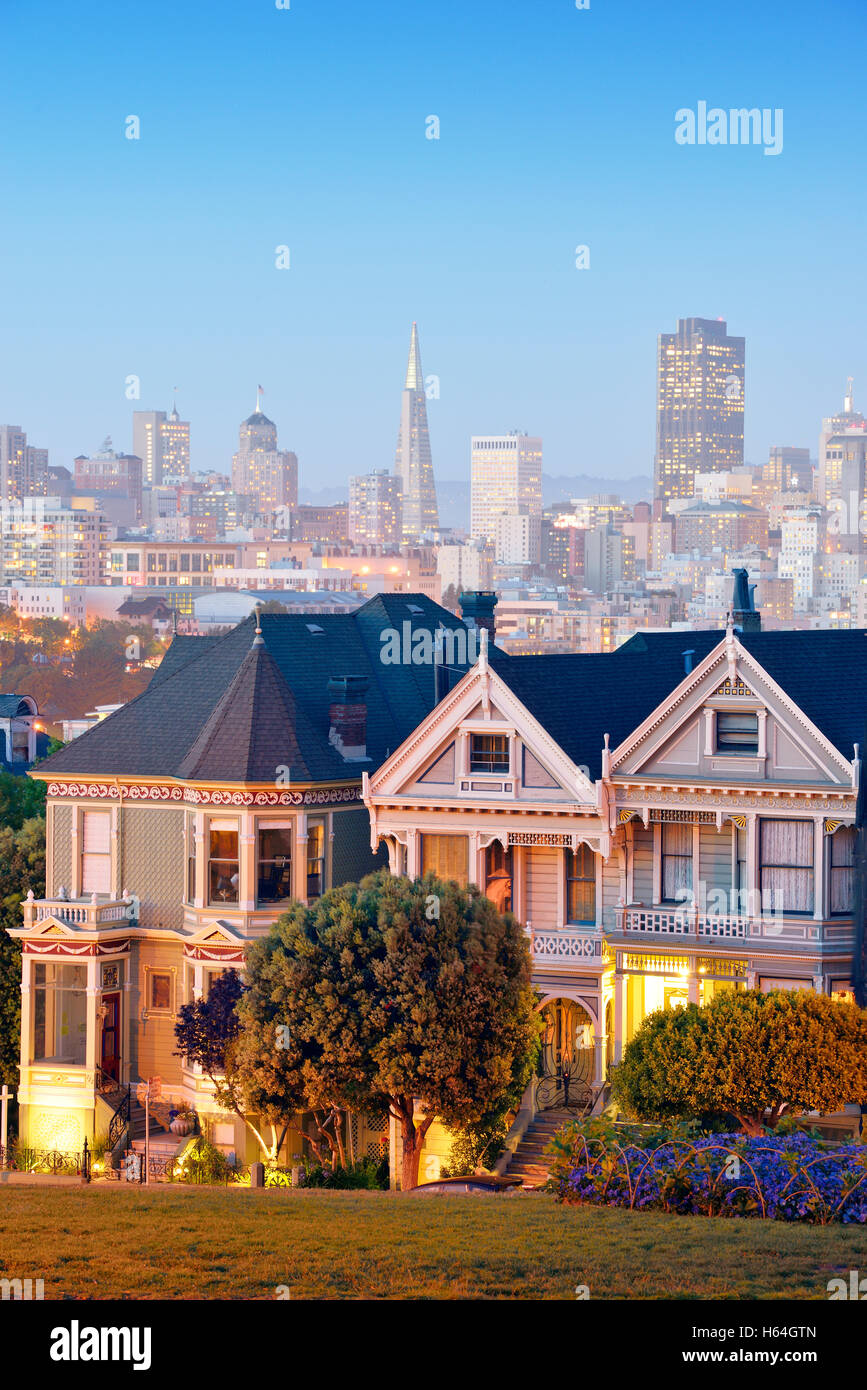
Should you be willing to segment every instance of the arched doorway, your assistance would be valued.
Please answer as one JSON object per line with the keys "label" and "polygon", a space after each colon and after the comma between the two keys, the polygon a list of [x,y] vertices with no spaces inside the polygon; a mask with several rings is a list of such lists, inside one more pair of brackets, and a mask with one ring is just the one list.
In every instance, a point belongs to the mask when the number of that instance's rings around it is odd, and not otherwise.
{"label": "arched doorway", "polygon": [[543,1029],[536,1100],[537,1110],[565,1109],[583,1112],[591,1102],[595,1052],[593,1023],[588,1013],[573,1000],[559,998],[548,1001],[542,1008]]}

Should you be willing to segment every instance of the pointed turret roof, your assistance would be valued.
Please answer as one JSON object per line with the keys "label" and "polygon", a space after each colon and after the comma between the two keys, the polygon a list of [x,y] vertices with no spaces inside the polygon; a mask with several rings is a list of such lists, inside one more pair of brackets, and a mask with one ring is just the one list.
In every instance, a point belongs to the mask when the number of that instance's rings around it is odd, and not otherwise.
{"label": "pointed turret roof", "polygon": [[[190,780],[242,782],[275,782],[280,768],[288,767],[290,780],[313,780],[322,770],[320,766],[313,770],[303,749],[319,752],[322,741],[314,736],[308,720],[264,642],[258,627],[252,646],[178,769],[178,777]],[[334,754],[334,775],[346,774],[341,759]]]}

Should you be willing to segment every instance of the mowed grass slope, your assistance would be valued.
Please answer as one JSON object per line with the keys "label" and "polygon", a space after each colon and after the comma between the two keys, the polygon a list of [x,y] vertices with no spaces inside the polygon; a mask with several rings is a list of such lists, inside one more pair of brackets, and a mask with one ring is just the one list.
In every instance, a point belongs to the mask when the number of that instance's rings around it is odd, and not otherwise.
{"label": "mowed grass slope", "polygon": [[773,1222],[687,1218],[595,1208],[560,1208],[549,1195],[466,1198],[415,1197],[362,1192],[153,1188],[0,1188],[0,1277],[44,1278],[46,1299],[271,1299],[281,1284],[297,1299],[574,1299],[576,1285],[586,1284],[593,1299],[826,1298],[828,1278],[867,1265],[867,1233],[863,1228],[791,1226]]}

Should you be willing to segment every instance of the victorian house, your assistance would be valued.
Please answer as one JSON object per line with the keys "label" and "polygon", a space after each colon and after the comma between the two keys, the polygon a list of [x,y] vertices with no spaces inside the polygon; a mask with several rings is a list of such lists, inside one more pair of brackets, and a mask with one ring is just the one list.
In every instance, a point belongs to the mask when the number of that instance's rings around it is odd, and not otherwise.
{"label": "victorian house", "polygon": [[[504,657],[492,646],[379,768],[364,776],[372,849],[386,845],[391,870],[473,882],[526,924],[545,1024],[541,1072],[527,1103],[534,1112],[582,1097],[591,1102],[603,1094],[606,1073],[648,1012],[663,1007],[706,1002],[719,990],[801,988],[847,997],[852,987],[854,819],[867,695],[867,633],[862,631],[760,632],[756,614],[746,614],[742,630],[635,635],[614,654]],[[433,1179],[444,1151],[434,1128],[423,1173]]]}
{"label": "victorian house", "polygon": [[[35,1147],[79,1151],[84,1139],[108,1132],[119,1090],[152,1076],[161,1078],[163,1102],[196,1110],[218,1143],[245,1156],[244,1129],[229,1116],[216,1114],[209,1080],[175,1054],[174,1026],[181,1003],[206,996],[215,972],[242,967],[246,942],[267,932],[292,899],[310,904],[331,886],[358,879],[386,859],[370,842],[368,817],[361,798],[362,771],[378,767],[424,718],[449,682],[411,656],[442,629],[458,678],[467,667],[467,626],[423,596],[394,594],[375,598],[350,615],[261,614],[220,637],[176,637],[147,691],[48,758],[33,771],[47,786],[47,897],[25,903],[23,925],[13,933],[23,945],[21,1069],[19,1091],[21,1137]],[[356,1135],[361,1152],[382,1150],[383,1134]]]}

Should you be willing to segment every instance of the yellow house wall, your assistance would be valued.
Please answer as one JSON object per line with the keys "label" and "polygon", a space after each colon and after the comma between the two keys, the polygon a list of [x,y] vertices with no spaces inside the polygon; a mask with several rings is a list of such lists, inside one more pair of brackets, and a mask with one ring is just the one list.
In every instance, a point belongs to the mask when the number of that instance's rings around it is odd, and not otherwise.
{"label": "yellow house wall", "polygon": [[449,1165],[453,1134],[437,1119],[431,1126],[426,1136],[419,1163],[419,1184],[434,1181],[440,1176],[440,1168]]}
{"label": "yellow house wall", "polygon": [[[178,1009],[182,1001],[183,963],[183,949],[180,941],[143,939],[133,946],[133,987],[130,992],[131,1028],[131,1058],[133,1080],[144,1079],[156,1075],[162,1078],[164,1090],[170,1088],[181,1091],[181,1059],[173,1055],[176,1045],[174,1030]],[[150,1010],[149,971],[171,973],[173,978],[173,1010],[171,1014],[153,1014]],[[141,1015],[143,1009],[147,1011],[148,1017],[143,1021]]]}

